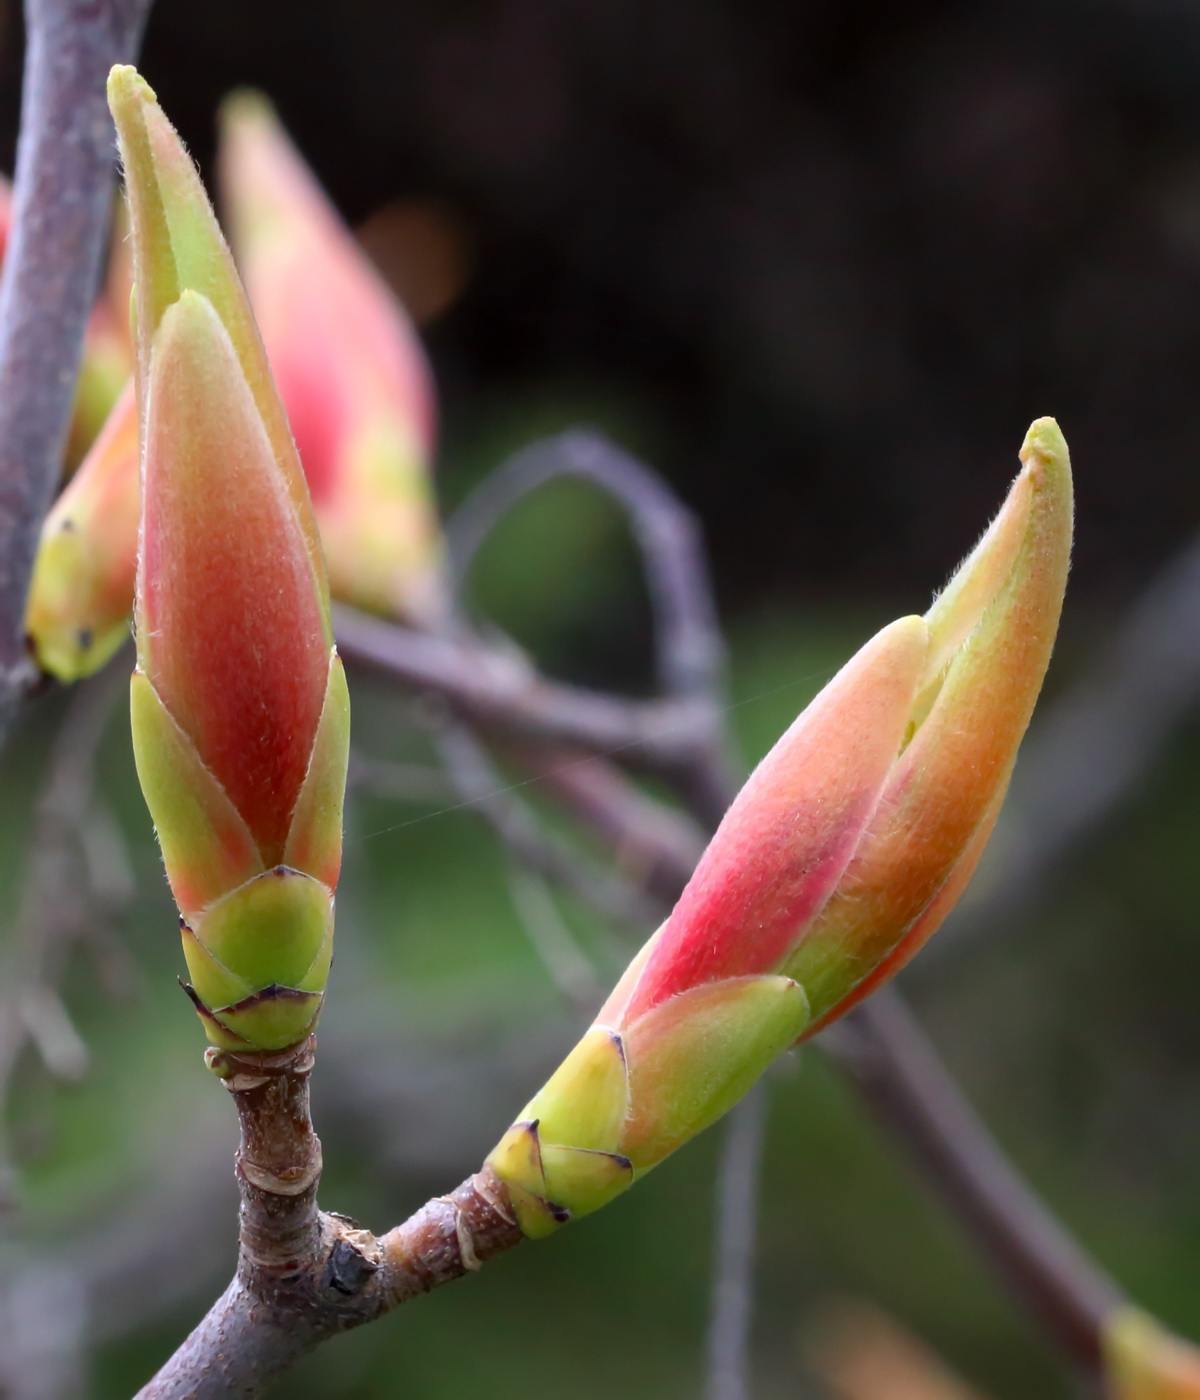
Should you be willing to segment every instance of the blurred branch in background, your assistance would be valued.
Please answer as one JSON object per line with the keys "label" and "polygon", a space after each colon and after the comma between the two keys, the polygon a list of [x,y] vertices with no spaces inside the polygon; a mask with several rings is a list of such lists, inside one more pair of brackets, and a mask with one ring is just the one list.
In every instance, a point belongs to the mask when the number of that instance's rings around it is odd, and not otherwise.
{"label": "blurred branch in background", "polygon": [[60,994],[60,981],[74,945],[87,943],[101,983],[112,991],[127,990],[132,970],[112,930],[132,898],[133,884],[119,831],[109,811],[96,800],[95,760],[118,698],[125,693],[124,667],[116,665],[83,686],[69,704],[52,747],[30,835],[26,868],[15,921],[0,957],[0,1262],[0,1392],[9,1400],[67,1400],[82,1394],[87,1331],[87,1294],[83,1271],[59,1259],[36,1253],[19,1241],[15,1170],[8,1147],[6,1127],[10,1089],[23,1050],[32,1044],[49,1073],[65,1082],[81,1080],[88,1067],[89,1053]]}
{"label": "blurred branch in background", "polygon": [[552,480],[574,476],[592,482],[624,509],[641,552],[653,617],[656,670],[663,698],[691,705],[695,711],[692,752],[680,767],[659,760],[654,766],[670,769],[683,788],[687,804],[706,826],[720,819],[736,786],[724,721],[725,649],[719,626],[700,530],[691,512],[655,472],[596,432],[573,431],[528,447],[505,462],[472,493],[446,525],[446,533],[459,592],[480,545],[507,511],[525,496]]}
{"label": "blurred branch in background", "polygon": [[662,694],[695,698],[712,705],[724,688],[725,650],[717,622],[698,522],[658,475],[597,432],[575,430],[522,449],[482,482],[448,522],[446,533],[456,582],[460,591],[478,550],[499,520],[525,496],[553,480],[571,476],[590,481],[619,504],[628,515],[635,540],[641,549],[654,619],[658,681]]}
{"label": "blurred branch in background", "polygon": [[754,1273],[762,1162],[769,1102],[768,1081],[759,1082],[728,1115],[717,1181],[716,1224],[714,1248],[711,1321],[708,1336],[706,1400],[748,1400],[753,1393],[750,1373],[750,1345],[754,1306]]}
{"label": "blurred branch in background", "polygon": [[821,1043],[852,1076],[856,1086],[920,1168],[926,1181],[958,1216],[1046,1331],[1086,1370],[1099,1368],[1104,1329],[1125,1296],[1076,1242],[1003,1155],[938,1058],[897,993],[887,987],[823,1035]]}
{"label": "blurred branch in background", "polygon": [[[133,894],[132,878],[119,833],[109,812],[95,800],[95,763],[108,723],[126,688],[124,668],[118,663],[81,687],[68,706],[50,754],[30,836],[28,860],[15,922],[0,956],[0,1125],[4,1120],[10,1084],[23,1048],[32,1042],[49,1072],[68,1081],[80,1078],[87,1068],[88,1052],[60,996],[58,985],[73,944],[87,940],[101,974],[99,981],[115,991],[127,986],[130,976],[129,962],[113,939],[112,925],[120,918]],[[0,1169],[5,1197],[12,1192],[11,1166],[0,1134]]]}
{"label": "blurred branch in background", "polygon": [[[463,804],[478,810],[501,837],[515,858],[529,869],[572,891],[610,920],[638,927],[655,918],[656,903],[636,890],[631,883],[590,859],[582,849],[568,847],[560,837],[544,828],[531,808],[521,801],[513,784],[507,784],[489,760],[485,749],[465,726],[450,721],[438,727],[436,743],[448,774]],[[580,993],[578,965],[568,980],[576,985],[572,997]],[[602,990],[593,978],[587,995],[595,996]]]}
{"label": "blurred branch in background", "polygon": [[706,709],[689,700],[634,701],[560,684],[541,678],[520,656],[470,640],[416,632],[335,603],[333,611],[339,650],[346,660],[413,690],[441,697],[459,714],[494,729],[544,741],[555,741],[609,754],[619,752],[630,762],[681,769],[709,735],[712,720]]}
{"label": "blurred branch in background", "polygon": [[33,678],[26,659],[23,625],[26,595],[40,526],[61,470],[84,333],[98,282],[101,254],[109,228],[114,170],[113,140],[104,87],[111,65],[134,57],[151,0],[26,0],[27,36],[20,133],[14,184],[13,224],[0,283],[0,739],[6,732],[20,694]]}

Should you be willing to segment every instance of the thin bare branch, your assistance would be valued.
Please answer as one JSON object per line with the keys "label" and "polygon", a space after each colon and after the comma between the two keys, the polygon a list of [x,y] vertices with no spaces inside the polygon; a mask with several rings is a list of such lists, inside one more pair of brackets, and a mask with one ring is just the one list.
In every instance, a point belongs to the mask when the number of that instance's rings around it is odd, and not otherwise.
{"label": "thin bare branch", "polygon": [[371,755],[352,748],[347,783],[348,790],[394,801],[443,804],[454,801],[457,795],[454,786],[440,769],[430,765],[400,762]]}
{"label": "thin bare branch", "polygon": [[749,1371],[750,1336],[753,1318],[755,1247],[757,1233],[761,1169],[769,1101],[767,1084],[760,1081],[728,1115],[717,1182],[716,1229],[711,1310],[707,1341],[707,1400],[748,1400],[752,1392]]}
{"label": "thin bare branch", "polygon": [[564,742],[588,752],[620,756],[624,760],[680,771],[711,738],[711,712],[706,703],[689,700],[634,701],[547,681],[521,656],[487,647],[476,640],[420,633],[337,604],[333,611],[338,645],[344,657],[412,691],[440,696],[459,714],[487,728],[541,740]]}
{"label": "thin bare branch", "polygon": [[676,781],[686,788],[690,808],[714,821],[724,812],[734,775],[723,719],[726,653],[717,618],[711,581],[697,519],[656,472],[599,433],[576,430],[526,447],[484,480],[446,525],[456,584],[460,588],[480,545],[503,515],[523,497],[555,479],[575,477],[592,482],[625,509],[641,552],[653,612],[656,665],[660,690],[665,699],[692,703],[697,713],[698,741],[686,766],[674,768]]}
{"label": "thin bare branch", "polygon": [[613,764],[597,758],[584,758],[564,748],[526,745],[518,755],[525,768],[537,775],[537,782],[579,823],[611,848],[614,864],[624,877],[662,903],[671,903],[680,892],[679,871],[694,869],[707,841],[702,827],[679,809],[651,796]]}
{"label": "thin bare branch", "polygon": [[508,870],[508,881],[514,908],[541,963],[567,1003],[585,1011],[591,1011],[602,998],[605,989],[592,963],[583,952],[555,902],[545,877],[514,863]]}
{"label": "thin bare branch", "polygon": [[1108,1319],[1125,1300],[1121,1290],[1084,1251],[1011,1165],[952,1079],[898,995],[885,988],[819,1041],[848,1072],[859,1089],[912,1155],[941,1200],[950,1205],[1046,1331],[1081,1364],[1092,1369],[1100,1365],[1102,1340]]}
{"label": "thin bare branch", "polygon": [[525,496],[551,481],[568,475],[589,480],[619,502],[627,512],[643,556],[654,616],[659,685],[665,695],[710,699],[720,693],[724,683],[725,649],[715,615],[698,521],[657,473],[599,433],[577,430],[535,444],[519,452],[486,478],[451,518],[446,529],[454,572],[459,588],[479,548],[498,521]]}
{"label": "thin bare branch", "polygon": [[13,222],[0,289],[0,736],[6,731],[16,702],[30,678],[22,633],[25,602],[39,528],[61,468],[85,326],[96,290],[101,255],[108,228],[114,165],[113,133],[104,94],[110,66],[134,58],[150,0],[26,0],[26,50],[21,118],[13,196]]}
{"label": "thin bare branch", "polygon": [[605,916],[627,924],[643,924],[656,916],[656,904],[617,875],[598,865],[582,851],[573,849],[547,829],[493,766],[485,749],[465,726],[448,722],[437,729],[434,738],[448,773],[461,799],[487,819],[515,856],[531,869],[580,896]]}
{"label": "thin bare branch", "polygon": [[51,751],[45,781],[35,810],[28,865],[14,926],[0,968],[0,1120],[7,1100],[9,1082],[23,1046],[32,1038],[49,1070],[68,1078],[79,1078],[86,1066],[87,1052],[58,994],[57,985],[69,947],[75,939],[90,935],[93,920],[115,911],[104,897],[118,891],[103,891],[99,910],[91,905],[84,832],[92,801],[96,755],[119,694],[124,691],[124,677],[119,666],[82,685],[69,705]]}

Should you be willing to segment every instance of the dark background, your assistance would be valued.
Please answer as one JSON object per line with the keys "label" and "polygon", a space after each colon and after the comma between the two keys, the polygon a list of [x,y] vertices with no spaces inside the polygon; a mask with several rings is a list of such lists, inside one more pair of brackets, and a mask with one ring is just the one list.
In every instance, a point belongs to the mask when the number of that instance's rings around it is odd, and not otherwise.
{"label": "dark background", "polygon": [[[1029,419],[1051,412],[1064,424],[1081,476],[1077,590],[1108,598],[1147,573],[1200,516],[1200,411],[1200,9],[1170,0],[1043,0],[1038,4],[706,0],[511,0],[501,3],[291,0],[159,0],[150,23],[143,64],[203,167],[211,164],[214,105],[235,84],[263,86],[348,218],[357,223],[398,198],[436,201],[455,224],[473,271],[460,298],[429,330],[445,403],[449,459],[487,414],[532,399],[617,425],[667,473],[708,524],[724,598],[736,604],[785,589],[932,587],[994,508]],[[7,82],[0,156],[12,146],[15,84]]]}

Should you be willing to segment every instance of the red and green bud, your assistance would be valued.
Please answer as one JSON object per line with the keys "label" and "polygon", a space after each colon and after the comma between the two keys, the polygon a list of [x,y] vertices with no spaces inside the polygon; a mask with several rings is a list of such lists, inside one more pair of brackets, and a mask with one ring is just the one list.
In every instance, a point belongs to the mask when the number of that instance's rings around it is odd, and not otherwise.
{"label": "red and green bud", "polygon": [[177,904],[194,1001],[215,1046],[276,1051],[301,1039],[317,1021],[332,954],[333,894],[340,864],[341,812],[348,748],[349,704],[341,664],[333,647],[326,583],[303,475],[242,288],[195,169],[146,84],[132,68],[117,67],[109,78],[110,102],[118,129],[132,220],[142,503],[135,608],[138,663],[131,690],[135,758]]}
{"label": "red and green bud", "polygon": [[225,206],[239,263],[295,435],[320,525],[333,593],[351,603],[420,623],[434,620],[445,609],[440,532],[429,479],[434,435],[434,394],[429,368],[414,326],[339,217],[263,97],[241,93],[224,104],[220,165]]}
{"label": "red and green bud", "polygon": [[1105,1337],[1105,1352],[1107,1376],[1106,1400],[1200,1400],[1200,1349],[1171,1333],[1148,1315],[1131,1306],[1119,1310],[1110,1321]]}
{"label": "red and green bud", "polygon": [[137,400],[130,380],[94,445],[44,521],[30,587],[24,626],[40,669],[67,684],[89,675],[105,664],[129,634],[129,618],[134,590],[139,519]]}
{"label": "red and green bud", "polygon": [[1021,454],[1024,466],[993,525],[926,616],[905,618],[882,630],[842,669],[768,754],[733,803],[670,917],[630,967],[583,1039],[493,1152],[489,1162],[509,1187],[524,1232],[543,1234],[565,1219],[596,1209],[729,1108],[777,1054],[838,1016],[899,968],[936,928],[965,887],[991,830],[1050,657],[1067,577],[1073,498],[1066,447],[1052,419],[1032,426]]}

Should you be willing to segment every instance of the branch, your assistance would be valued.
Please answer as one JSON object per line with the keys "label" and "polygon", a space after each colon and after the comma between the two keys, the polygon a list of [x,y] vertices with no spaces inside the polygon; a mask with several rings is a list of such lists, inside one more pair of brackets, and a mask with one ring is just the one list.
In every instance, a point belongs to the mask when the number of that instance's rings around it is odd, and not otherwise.
{"label": "branch", "polygon": [[[985,1247],[996,1257],[1019,1294],[1068,1350],[1095,1365],[1107,1309],[1120,1295],[1021,1180],[960,1093],[894,990],[877,1011],[869,1002],[825,1042],[870,1104],[900,1133]],[[755,1187],[751,1165],[755,1148],[751,1110],[729,1127],[718,1200],[718,1263],[709,1343],[711,1392],[739,1400],[748,1389],[746,1354],[751,1313]],[[539,483],[568,472],[589,476],[629,504],[636,520],[679,508],[661,482],[640,465],[593,439],[569,435],[525,452],[480,488],[466,509],[468,549],[459,548],[460,570],[501,511]],[[1092,711],[1111,738],[1120,733],[1129,712],[1128,691],[1166,721],[1176,713],[1188,685],[1164,685],[1143,678],[1157,674],[1152,663],[1163,647],[1163,627],[1191,638],[1200,588],[1200,545],[1125,629],[1118,646],[1124,686],[1111,687]],[[656,608],[661,676],[669,675],[673,630],[713,616],[710,585],[702,559],[680,563],[671,552],[690,545],[668,530],[639,530],[652,596],[669,602]],[[667,773],[699,822],[712,828],[737,790],[724,763],[724,739],[711,737],[707,748],[700,742],[692,774]],[[695,679],[719,711],[719,668],[714,664]],[[1200,666],[1193,657],[1172,670],[1200,686]],[[676,893],[687,882],[694,860],[675,869]],[[870,1047],[871,1055],[848,1053],[853,1045]]]}
{"label": "branch", "polygon": [[[288,1127],[255,1127],[253,1101],[264,1073],[301,1077],[301,1067],[267,1067],[260,1057],[228,1057],[243,1126],[241,1263],[238,1278],[142,1397],[253,1395],[307,1350],[331,1334],[370,1320],[406,1298],[458,1276],[521,1239],[500,1184],[485,1170],[381,1239],[316,1209],[316,1143],[307,1114],[307,1081],[274,1091],[292,1126],[305,1125],[287,1179],[299,1183],[295,1200],[277,1188],[285,1178],[278,1163],[269,1164],[275,1187],[247,1174],[248,1146],[257,1131],[267,1144]],[[883,1021],[869,1004],[826,1038],[871,1103],[912,1142],[919,1159],[1049,1330],[1077,1359],[1096,1364],[1102,1326],[1121,1295],[1029,1192],[969,1108],[913,1022]],[[340,607],[335,619],[343,652],[407,687],[437,693],[462,717],[499,733],[570,745],[597,754],[619,752],[657,772],[679,789],[702,824],[714,826],[733,792],[727,770],[714,667],[707,670],[708,694],[697,689],[651,702],[633,702],[547,682],[527,663],[462,634],[429,637]],[[722,1213],[729,1306],[719,1309],[711,1344],[726,1375],[744,1376],[752,1270],[752,1211],[753,1143],[748,1136],[740,1145]],[[621,828],[620,812],[634,805],[606,790],[602,807],[605,826],[629,852],[645,822]],[[675,845],[679,888],[691,873],[691,858]],[[543,464],[525,475],[544,480],[562,469]],[[660,870],[672,847],[652,842]],[[688,575],[690,587],[707,587],[703,570]]]}
{"label": "branch", "polygon": [[114,164],[112,127],[105,100],[105,83],[111,64],[134,58],[150,0],[27,0],[24,86],[13,196],[13,223],[0,290],[0,736],[6,731],[17,702],[31,679],[23,638],[25,601],[40,526],[61,468],[85,326],[96,288],[103,244],[108,231]]}
{"label": "branch", "polygon": [[2,1126],[12,1077],[23,1047],[32,1037],[47,1067],[64,1078],[80,1078],[86,1066],[87,1052],[59,996],[57,985],[71,941],[91,935],[117,902],[115,898],[94,899],[83,843],[84,829],[92,805],[96,756],[125,678],[116,666],[82,685],[72,699],[50,751],[47,771],[35,810],[27,866],[11,937],[0,961],[0,1199],[11,1184]]}
{"label": "branch", "polygon": [[753,1286],[761,1168],[767,1121],[768,1093],[766,1084],[759,1081],[729,1114],[722,1150],[717,1189],[717,1229],[713,1275],[713,1292],[708,1338],[707,1400],[747,1400],[751,1393],[748,1360],[754,1296]]}
{"label": "branch", "polygon": [[517,453],[476,487],[445,528],[454,578],[459,590],[480,546],[500,519],[525,496],[553,480],[572,475],[593,482],[625,508],[642,554],[654,617],[657,665],[662,693],[711,700],[722,691],[726,652],[716,618],[698,521],[656,473],[600,434],[577,430],[535,444]]}
{"label": "branch", "polygon": [[484,646],[477,640],[420,633],[338,604],[333,609],[338,648],[344,657],[412,691],[432,694],[445,700],[456,713],[484,727],[534,739],[566,743],[593,753],[619,755],[626,760],[678,772],[692,762],[698,749],[710,741],[712,720],[708,705],[691,699],[635,701],[544,680],[523,657]]}
{"label": "branch", "polygon": [[374,797],[409,803],[435,803],[440,806],[455,799],[455,789],[439,768],[429,765],[407,763],[365,754],[361,750],[351,749],[347,782],[347,791],[368,794]]}
{"label": "branch", "polygon": [[[1028,1187],[965,1099],[897,992],[886,988],[820,1036],[819,1046],[833,1057],[870,1106],[913,1154],[924,1175],[990,1256],[1032,1315],[1074,1359],[1098,1366],[1104,1327],[1123,1295]],[[711,1394],[734,1398],[745,1394],[745,1348],[748,1335],[754,1208],[749,1180],[754,1154],[753,1115],[746,1109],[746,1121],[730,1120],[718,1196],[718,1243],[712,1327],[709,1336]],[[677,894],[691,874],[692,863],[682,862],[674,869]]]}
{"label": "branch", "polygon": [[822,1037],[820,1042],[849,1074],[858,1089],[913,1156],[928,1182],[935,1183],[939,1197],[950,1205],[1040,1323],[1079,1362],[1092,1369],[1102,1365],[1102,1337],[1114,1310],[1126,1302],[1120,1289],[1081,1248],[1006,1159],[945,1068],[897,993],[885,988]]}
{"label": "branch", "polygon": [[672,903],[680,891],[679,872],[693,870],[705,848],[705,830],[675,807],[653,798],[612,764],[597,758],[582,758],[566,748],[527,745],[520,757],[526,769],[537,774],[537,780],[576,821],[611,848],[613,862],[625,877],[654,897],[660,905]]}
{"label": "branch", "polygon": [[222,1400],[259,1395],[300,1357],[331,1336],[373,1320],[411,1298],[475,1270],[523,1238],[509,1210],[506,1188],[485,1168],[448,1195],[429,1202],[404,1224],[377,1238],[346,1217],[320,1212],[316,1202],[322,1154],[311,1120],[308,1099],[313,1043],[311,1039],[276,1055],[213,1052],[212,1061],[235,1100],[242,1129],[236,1168],[241,1199],[238,1272],[225,1293],[136,1400]]}
{"label": "branch", "polygon": [[620,923],[640,925],[658,916],[657,902],[544,829],[536,814],[516,796],[513,785],[505,782],[491,762],[486,751],[467,727],[453,723],[441,726],[434,738],[450,779],[462,801],[480,812],[523,865],[579,896],[606,917]]}
{"label": "branch", "polygon": [[571,475],[592,482],[624,508],[641,551],[653,615],[656,665],[661,693],[667,699],[690,704],[696,712],[697,733],[688,764],[672,768],[677,782],[685,791],[690,808],[714,823],[720,819],[736,784],[723,717],[726,653],[717,618],[711,579],[696,518],[656,472],[600,434],[576,430],[523,449],[487,478],[459,509],[446,526],[454,582],[459,591],[480,545],[503,515],[524,496],[555,479]]}

